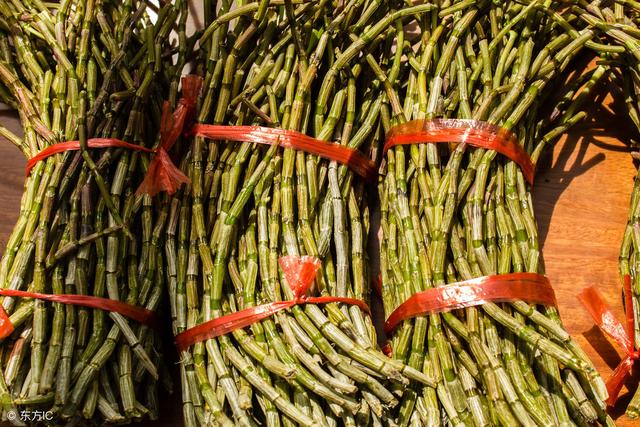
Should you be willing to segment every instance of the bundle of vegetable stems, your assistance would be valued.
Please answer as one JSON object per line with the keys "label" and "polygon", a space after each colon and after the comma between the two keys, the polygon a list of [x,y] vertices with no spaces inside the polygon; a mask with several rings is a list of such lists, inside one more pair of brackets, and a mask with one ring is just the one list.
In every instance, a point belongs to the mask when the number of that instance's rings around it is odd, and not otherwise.
{"label": "bundle of vegetable stems", "polygon": [[[568,128],[586,115],[580,108],[606,70],[602,65],[586,73],[567,74],[577,55],[588,48],[614,54],[621,49],[599,43],[599,28],[590,29],[559,1],[442,3],[417,21],[421,36],[417,47],[409,44],[399,24],[395,38],[402,51],[390,52],[387,75],[393,88],[387,92],[385,128],[414,119],[452,118],[481,120],[512,131],[535,165],[546,147]],[[508,304],[491,302],[475,307],[405,320],[390,337],[394,358],[428,374],[436,383],[435,387],[415,383],[403,394],[395,420],[400,425],[457,425],[588,425],[594,423],[613,423],[604,412],[605,386],[586,356],[563,328],[556,309],[516,301]],[[381,250],[382,291],[386,315],[418,291],[476,277],[517,272],[543,273],[530,189],[518,164],[493,151],[464,145],[422,144],[393,147],[386,153],[380,185],[382,235]],[[562,86],[566,89],[559,100],[553,96]]]}
{"label": "bundle of vegetable stems", "polygon": [[[176,334],[213,318],[264,303],[292,299],[293,295],[277,263],[284,255],[311,255],[322,262],[311,294],[369,299],[369,269],[365,249],[370,224],[366,183],[347,166],[290,148],[194,138],[189,154],[182,163],[192,182],[173,202],[167,228],[166,251],[169,264],[169,286]],[[198,69],[204,74],[204,89],[197,121],[215,125],[258,125],[295,131],[375,155],[381,140],[383,88],[389,82],[378,62],[393,40],[393,24],[410,20],[434,8],[431,4],[390,10],[388,2],[347,1],[338,6],[326,1],[297,3],[263,0],[233,7],[232,2],[205,3],[206,29],[202,37]],[[180,354],[185,423],[189,426],[203,424],[289,426],[380,425],[392,423],[392,411],[409,380],[424,384],[433,384],[422,371],[386,357],[379,349],[371,318],[355,305],[333,304],[297,306],[240,330],[195,344]]]}
{"label": "bundle of vegetable stems", "polygon": [[[38,162],[27,177],[18,220],[8,242],[0,266],[0,287],[53,294],[81,294],[109,298],[153,310],[157,309],[163,290],[166,265],[161,246],[170,205],[166,196],[135,195],[136,189],[144,176],[151,155],[123,148],[87,149],[87,137],[116,138],[151,149],[157,142],[162,104],[168,93],[175,104],[181,67],[171,67],[171,57],[175,52],[183,63],[185,50],[171,47],[168,34],[177,26],[183,34],[186,20],[186,1],[161,7],[154,25],[143,2],[99,0],[67,0],[50,4],[35,0],[13,0],[0,6],[0,98],[19,112],[24,134],[21,138],[0,126],[0,133],[29,157],[58,142],[80,140],[81,151],[66,151]],[[21,411],[50,411],[45,419],[81,425],[131,421],[145,417],[155,418],[158,412],[157,393],[159,375],[168,380],[171,376],[161,373],[161,351],[158,333],[117,313],[22,298],[3,298],[2,304],[16,330],[0,343],[0,393],[4,418],[20,425],[24,419]]]}

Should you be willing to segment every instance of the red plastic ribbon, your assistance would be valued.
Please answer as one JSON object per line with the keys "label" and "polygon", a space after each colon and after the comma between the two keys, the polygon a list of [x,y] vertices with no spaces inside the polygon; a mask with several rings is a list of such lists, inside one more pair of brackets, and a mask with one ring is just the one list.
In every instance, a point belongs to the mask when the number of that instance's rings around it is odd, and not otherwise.
{"label": "red plastic ribbon", "polygon": [[382,352],[388,357],[392,357],[393,353],[393,351],[390,343],[387,342],[381,349]]}
{"label": "red plastic ribbon", "polygon": [[448,143],[453,142],[466,143],[472,146],[494,150],[504,155],[518,164],[521,168],[525,177],[529,183],[533,185],[535,174],[535,168],[529,155],[519,143],[515,135],[508,130],[492,124],[476,120],[458,119],[435,119],[431,120],[415,120],[393,127],[388,133],[384,148],[385,152],[393,146],[426,143]]}
{"label": "red plastic ribbon", "polygon": [[171,112],[168,102],[164,102],[160,128],[160,143],[155,155],[148,167],[147,173],[135,194],[148,194],[153,196],[162,191],[166,191],[170,195],[174,194],[181,185],[190,183],[190,179],[174,165],[168,153],[179,137],[188,121],[192,119],[193,112],[196,100],[201,88],[202,80],[198,75],[187,75],[182,78],[182,96],[175,110]]}
{"label": "red plastic ribbon", "polygon": [[286,148],[291,148],[301,150],[311,154],[317,155],[323,158],[336,161],[349,167],[356,173],[369,181],[374,181],[377,176],[377,168],[373,162],[358,151],[345,146],[316,139],[295,131],[255,126],[231,126],[196,124],[191,132],[197,136],[218,140],[241,142],[248,142],[272,145],[276,144]]}
{"label": "red plastic ribbon", "polygon": [[354,305],[369,313],[369,307],[364,301],[352,298],[328,296],[318,297],[309,297],[307,294],[315,278],[321,263],[319,259],[309,256],[284,256],[279,259],[279,263],[288,284],[294,294],[294,299],[286,301],[279,301],[252,307],[216,318],[193,327],[179,334],[174,338],[179,351],[184,351],[190,346],[199,342],[220,336],[241,328],[249,326],[278,312],[295,306],[309,303],[316,304],[323,304],[336,302]]}
{"label": "red plastic ribbon", "polygon": [[490,301],[499,302],[522,300],[532,303],[556,306],[555,294],[549,280],[545,276],[534,273],[512,273],[509,274],[486,276],[429,289],[415,294],[395,309],[388,318],[385,324],[385,331],[388,335],[404,320],[426,314],[446,311],[480,305]]}
{"label": "red plastic ribbon", "polygon": [[[184,183],[188,183],[189,179],[175,166],[167,152],[175,143],[182,132],[184,127],[192,118],[195,102],[200,90],[202,79],[194,75],[189,75],[182,78],[182,97],[179,101],[175,111],[171,112],[168,102],[164,102],[160,132],[160,146],[156,149],[152,149],[113,138],[92,138],[87,140],[87,148],[105,148],[116,147],[156,154],[150,163],[143,181],[137,190],[135,194],[148,194],[152,196],[162,191],[172,194]],[[26,172],[27,176],[38,162],[56,154],[66,151],[80,151],[80,141],[67,141],[52,145],[39,152],[27,162]]]}
{"label": "red plastic ribbon", "polygon": [[631,373],[633,365],[640,357],[640,351],[635,351],[633,339],[634,331],[634,317],[631,286],[631,279],[629,275],[625,275],[623,279],[626,326],[617,319],[595,287],[586,288],[577,296],[592,317],[599,328],[612,339],[625,351],[626,355],[618,365],[606,383],[606,387],[609,395],[606,403],[611,406],[615,404],[624,382]]}
{"label": "red plastic ribbon", "polygon": [[[64,294],[46,294],[8,289],[0,289],[0,296],[13,297],[30,298],[65,304],[98,309],[118,313],[137,322],[151,327],[155,329],[159,329],[159,324],[155,313],[142,307],[134,306],[120,301],[86,295]],[[4,309],[0,305],[0,339],[6,338],[14,331],[14,327]]]}
{"label": "red plastic ribbon", "polygon": [[9,317],[3,307],[0,304],[0,339],[8,337],[13,332],[15,328],[11,322]]}
{"label": "red plastic ribbon", "polygon": [[[80,141],[67,141],[52,145],[44,149],[28,160],[26,168],[26,175],[28,176],[33,167],[39,162],[53,155],[66,151],[76,151],[80,150]],[[150,153],[154,153],[153,149],[148,148],[113,138],[92,138],[87,140],[87,144],[88,148],[103,148],[116,147],[123,148]]]}

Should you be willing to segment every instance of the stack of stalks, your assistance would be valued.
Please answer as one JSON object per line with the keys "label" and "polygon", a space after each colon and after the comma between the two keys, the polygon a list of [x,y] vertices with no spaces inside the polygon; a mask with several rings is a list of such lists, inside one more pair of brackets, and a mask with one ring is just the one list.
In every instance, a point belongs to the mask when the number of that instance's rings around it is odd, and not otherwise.
{"label": "stack of stalks", "polygon": [[[173,202],[168,220],[166,252],[169,260],[169,285],[176,335],[216,317],[266,303],[294,297],[277,261],[283,256],[313,256],[322,262],[310,295],[338,296],[369,300],[369,266],[365,250],[370,226],[367,183],[347,166],[294,149],[195,137],[183,166],[192,182]],[[381,57],[394,41],[394,28],[435,8],[429,4],[390,10],[391,2],[350,0],[336,4],[327,1],[299,2],[261,0],[240,5],[205,2],[206,28],[201,39],[197,69],[204,75],[204,88],[198,116],[199,123],[230,126],[253,125],[291,130],[358,150],[374,159],[383,138],[384,88],[390,81],[383,71],[387,60]],[[385,356],[377,347],[377,339],[370,316],[355,305],[331,303],[300,305],[244,328],[194,345],[180,353],[185,425],[189,426],[209,424],[287,426],[388,425],[403,388],[412,381],[431,385],[430,376]]]}
{"label": "stack of stalks", "polygon": [[[51,294],[80,294],[114,299],[156,311],[163,292],[166,264],[162,247],[170,205],[168,196],[135,195],[151,158],[149,154],[124,148],[87,149],[87,138],[115,138],[152,149],[158,141],[162,106],[167,94],[175,105],[181,67],[171,66],[174,53],[183,64],[187,46],[172,47],[168,37],[175,27],[183,37],[186,19],[186,1],[160,7],[154,24],[144,2],[99,0],[67,0],[51,3],[32,0],[3,2],[0,8],[0,99],[18,111],[24,132],[21,138],[0,126],[0,134],[17,146],[28,159],[55,143],[78,140],[82,149],[58,154],[37,162],[26,178],[19,218],[9,239],[0,266],[0,287]],[[158,333],[117,313],[25,298],[3,298],[2,305],[16,330],[0,343],[0,394],[4,417],[19,425],[39,410],[40,418],[55,423],[87,424],[122,423],[147,417],[156,419],[158,412],[157,392],[159,376],[169,381],[170,375],[163,374]]]}
{"label": "stack of stalks", "polygon": [[[554,1],[446,3],[418,18],[419,43],[409,44],[400,24],[395,26],[396,44],[404,49],[389,54],[387,98],[385,130],[411,120],[450,119],[475,119],[512,131],[535,165],[546,147],[552,145],[565,130],[586,116],[581,107],[605,72],[605,65],[586,72],[567,73],[576,63],[575,58],[586,49],[615,53],[621,49],[599,43],[600,30],[587,28],[584,22],[576,19],[572,10]],[[562,326],[557,309],[515,301],[508,304],[489,302],[477,307],[426,315],[405,321],[389,336],[394,358],[428,374],[436,383],[435,387],[414,383],[403,393],[395,421],[398,425],[458,425],[587,425],[612,422],[605,413],[603,401],[607,396],[604,385],[587,357]],[[386,152],[379,188],[382,224],[381,260],[382,294],[387,317],[415,292],[477,277],[520,272],[544,273],[529,183],[517,163],[498,153],[463,143],[398,145]]]}

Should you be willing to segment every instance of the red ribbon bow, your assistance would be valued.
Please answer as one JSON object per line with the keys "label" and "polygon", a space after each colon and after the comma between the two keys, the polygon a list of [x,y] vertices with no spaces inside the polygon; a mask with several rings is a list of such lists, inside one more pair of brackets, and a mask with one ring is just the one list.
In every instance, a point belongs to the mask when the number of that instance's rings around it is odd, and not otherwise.
{"label": "red ribbon bow", "polygon": [[615,404],[624,382],[630,376],[634,362],[640,358],[640,351],[634,350],[634,317],[631,284],[631,277],[627,274],[623,279],[625,313],[626,317],[626,327],[615,316],[595,287],[586,288],[577,296],[592,317],[599,328],[619,345],[627,354],[618,365],[606,383],[606,387],[609,395],[606,403],[611,406]]}
{"label": "red ribbon bow", "polygon": [[190,183],[190,179],[174,165],[168,153],[183,131],[185,124],[192,120],[194,106],[202,84],[202,79],[195,75],[188,75],[182,78],[182,96],[175,110],[171,113],[168,101],[164,102],[160,128],[160,146],[155,150],[156,154],[150,163],[143,181],[137,189],[136,194],[148,194],[153,196],[162,191],[166,191],[170,195],[174,194],[181,185]]}
{"label": "red ribbon bow", "polygon": [[369,306],[363,301],[353,298],[328,296],[318,297],[311,297],[307,295],[321,265],[320,259],[309,256],[284,256],[279,259],[279,263],[288,284],[294,294],[294,299],[286,301],[279,301],[245,309],[202,323],[179,334],[175,338],[176,345],[181,352],[196,343],[223,335],[238,329],[249,326],[282,310],[308,303],[323,304],[335,302],[339,302],[358,306],[369,314]]}

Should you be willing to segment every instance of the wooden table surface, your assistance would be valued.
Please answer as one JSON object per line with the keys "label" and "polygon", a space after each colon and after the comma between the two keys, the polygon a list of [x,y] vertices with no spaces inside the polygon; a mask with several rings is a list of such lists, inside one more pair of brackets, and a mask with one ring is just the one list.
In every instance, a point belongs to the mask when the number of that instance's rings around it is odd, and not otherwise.
{"label": "wooden table surface", "polygon": [[[594,111],[588,122],[576,128],[555,147],[541,167],[535,185],[534,200],[546,270],[556,290],[562,318],[567,328],[587,352],[602,375],[606,379],[620,360],[621,352],[600,333],[577,300],[576,295],[584,287],[596,285],[622,320],[621,296],[617,268],[617,258],[626,218],[630,193],[636,171],[624,142],[633,128],[626,117],[613,116],[609,98],[592,103]],[[4,250],[6,241],[17,218],[23,186],[25,160],[16,148],[2,139],[0,146],[0,253]],[[149,426],[168,426],[181,425],[180,393],[163,400],[163,412],[159,422],[145,424]],[[633,425],[624,415],[624,407],[632,395],[624,388],[617,406],[611,411],[620,426]],[[19,125],[14,115],[0,106],[0,123],[18,133]]]}
{"label": "wooden table surface", "polygon": [[[621,286],[618,274],[618,255],[628,213],[630,195],[636,171],[626,144],[630,138],[637,139],[629,118],[619,113],[624,109],[613,106],[609,97],[593,103],[593,110],[588,122],[571,130],[549,154],[548,164],[539,171],[534,192],[534,203],[546,270],[556,291],[562,319],[567,329],[586,351],[603,377],[607,379],[620,361],[623,353],[595,327],[590,317],[576,298],[578,291],[589,286],[596,286],[620,320],[624,320],[621,296]],[[617,404],[610,412],[619,426],[638,425],[624,416],[624,411],[638,384],[638,375],[626,382],[631,391],[624,387]]]}

